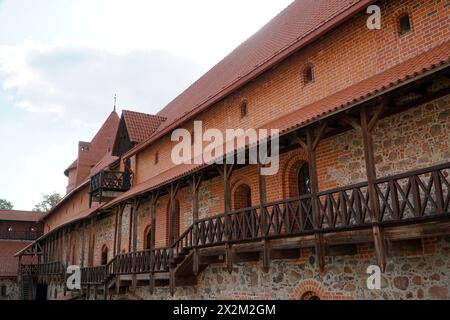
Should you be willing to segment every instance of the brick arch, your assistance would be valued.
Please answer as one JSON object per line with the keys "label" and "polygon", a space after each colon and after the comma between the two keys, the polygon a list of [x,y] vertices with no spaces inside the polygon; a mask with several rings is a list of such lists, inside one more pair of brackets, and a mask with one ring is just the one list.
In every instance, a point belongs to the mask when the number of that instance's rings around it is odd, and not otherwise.
{"label": "brick arch", "polygon": [[230,192],[231,196],[231,208],[235,208],[235,202],[236,200],[234,195],[238,189],[244,186],[247,186],[250,190],[253,204],[254,202],[255,204],[255,198],[257,190],[255,191],[252,187],[251,181],[248,178],[244,177],[240,177],[231,182],[231,188]]}
{"label": "brick arch", "polygon": [[289,198],[295,196],[297,191],[297,171],[303,163],[307,162],[307,157],[306,153],[302,150],[296,150],[296,151],[288,155],[290,155],[289,159],[283,167],[282,175],[283,183],[283,198]]}
{"label": "brick arch", "polygon": [[311,279],[301,281],[294,289],[293,292],[289,298],[291,300],[302,300],[305,295],[309,293],[313,294],[322,300],[353,300],[353,297],[346,295],[342,292],[336,292],[330,291],[322,287],[318,281]]}
{"label": "brick arch", "polygon": [[150,247],[149,238],[148,240],[149,235],[151,232],[151,224],[148,224],[144,230],[143,237],[143,248],[146,249]]}

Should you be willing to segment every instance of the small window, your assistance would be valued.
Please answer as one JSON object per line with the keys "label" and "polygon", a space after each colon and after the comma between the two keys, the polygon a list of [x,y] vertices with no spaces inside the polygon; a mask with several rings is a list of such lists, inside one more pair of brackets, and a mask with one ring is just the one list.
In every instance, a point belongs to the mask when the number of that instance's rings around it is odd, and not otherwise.
{"label": "small window", "polygon": [[13,228],[11,225],[8,229],[8,232],[13,232]]}
{"label": "small window", "polygon": [[399,17],[399,23],[400,35],[401,35],[405,34],[411,31],[411,24],[409,14],[405,14]]}
{"label": "small window", "polygon": [[248,114],[248,104],[246,100],[245,100],[241,103],[240,110],[240,114],[241,118],[243,118],[247,116]]}
{"label": "small window", "polygon": [[155,154],[155,165],[159,163],[159,154],[157,151]]}
{"label": "small window", "polygon": [[36,228],[35,227],[31,227],[30,230],[32,232],[36,232]]}
{"label": "small window", "polygon": [[312,82],[313,82],[314,78],[313,67],[310,63],[304,70],[303,74],[304,84],[306,85]]}

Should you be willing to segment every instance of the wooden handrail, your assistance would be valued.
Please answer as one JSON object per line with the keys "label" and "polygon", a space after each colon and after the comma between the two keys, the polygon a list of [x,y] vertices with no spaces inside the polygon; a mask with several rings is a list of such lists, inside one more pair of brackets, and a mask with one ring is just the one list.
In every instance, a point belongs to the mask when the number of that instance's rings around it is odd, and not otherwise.
{"label": "wooden handrail", "polygon": [[[116,255],[106,266],[83,269],[92,275],[85,275],[85,281],[96,281],[102,276],[100,283],[104,283],[111,275],[168,272],[170,264],[174,262],[180,254],[192,249],[231,243],[258,241],[262,239],[297,236],[319,232],[325,233],[367,227],[373,224],[369,203],[368,181],[320,192],[314,196],[309,194],[293,198],[285,199],[247,208],[232,211],[227,215],[230,225],[230,233],[225,235],[225,214],[221,214],[201,219],[189,226],[170,247],[160,248]],[[450,162],[435,166],[377,179],[372,182],[375,187],[376,195],[380,208],[379,224],[405,223],[450,214]],[[312,201],[317,201],[319,212],[313,212]],[[194,242],[193,233],[194,225],[198,233],[197,242]],[[262,224],[263,218],[266,224]]]}

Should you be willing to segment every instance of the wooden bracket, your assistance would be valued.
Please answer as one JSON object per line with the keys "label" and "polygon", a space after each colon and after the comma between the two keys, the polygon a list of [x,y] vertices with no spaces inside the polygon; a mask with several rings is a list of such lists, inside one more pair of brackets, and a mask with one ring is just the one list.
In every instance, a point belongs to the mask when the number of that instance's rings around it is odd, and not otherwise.
{"label": "wooden bracket", "polygon": [[386,268],[387,260],[386,255],[387,257],[386,250],[386,243],[383,232],[379,225],[373,225],[372,229],[373,233],[374,243],[378,265],[383,273],[385,272]]}
{"label": "wooden bracket", "polygon": [[231,244],[226,244],[226,249],[225,247],[226,255],[226,263],[227,269],[230,275],[233,271],[233,252]]}
{"label": "wooden bracket", "polygon": [[318,233],[314,235],[316,239],[315,249],[316,253],[317,263],[319,270],[320,273],[323,273],[325,270],[325,249],[323,235],[322,233]]}
{"label": "wooden bracket", "polygon": [[175,273],[175,268],[171,267],[170,266],[169,273],[169,285],[170,295],[173,297],[175,293],[176,287],[176,285],[175,280],[176,282]]}
{"label": "wooden bracket", "polygon": [[264,240],[263,241],[263,272],[268,273],[270,269],[270,264],[271,260],[270,253],[270,244],[268,240],[266,239]]}
{"label": "wooden bracket", "polygon": [[154,294],[155,286],[155,277],[153,271],[151,274],[150,272],[149,279],[149,292],[152,296]]}

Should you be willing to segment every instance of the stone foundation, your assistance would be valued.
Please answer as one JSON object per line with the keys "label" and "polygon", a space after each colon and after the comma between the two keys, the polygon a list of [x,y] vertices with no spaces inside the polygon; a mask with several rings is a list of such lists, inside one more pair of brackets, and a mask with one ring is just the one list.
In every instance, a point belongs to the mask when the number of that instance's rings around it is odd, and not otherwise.
{"label": "stone foundation", "polygon": [[270,270],[267,274],[262,272],[262,262],[236,264],[231,275],[227,272],[224,264],[211,265],[200,274],[197,285],[190,287],[178,287],[174,297],[170,296],[169,287],[156,287],[155,295],[150,295],[148,287],[139,287],[135,293],[113,298],[114,299],[135,298],[150,299],[286,299],[300,299],[313,295],[321,299],[349,299],[353,300],[382,299],[449,299],[450,285],[450,237],[441,239],[427,240],[423,241],[421,249],[411,250],[403,250],[404,254],[393,257],[389,257],[386,271],[381,277],[381,290],[367,290],[367,280],[369,275],[366,273],[368,266],[376,264],[372,245],[359,245],[357,254],[352,256],[326,257],[326,271],[322,275],[318,273],[314,254],[309,250],[302,250],[302,257],[297,260],[280,260],[272,262]]}
{"label": "stone foundation", "polygon": [[18,285],[15,279],[0,279],[0,300],[19,300],[20,298],[20,290]]}

